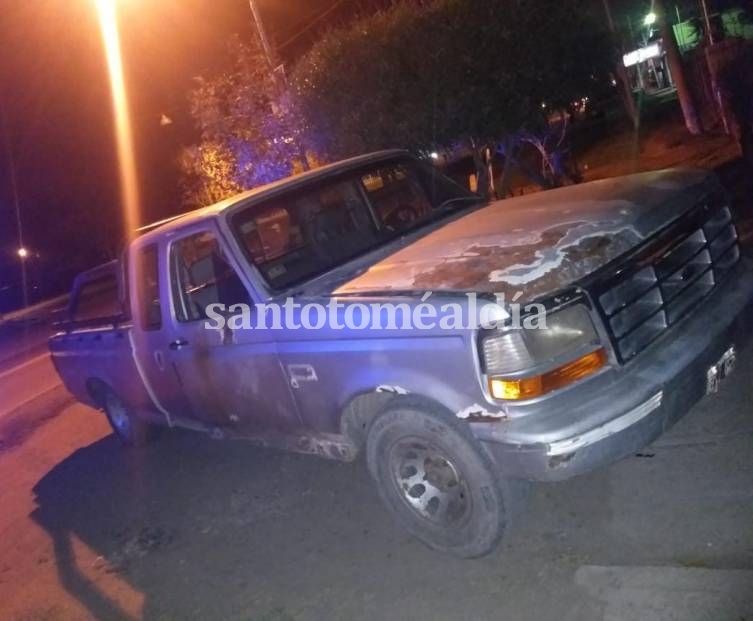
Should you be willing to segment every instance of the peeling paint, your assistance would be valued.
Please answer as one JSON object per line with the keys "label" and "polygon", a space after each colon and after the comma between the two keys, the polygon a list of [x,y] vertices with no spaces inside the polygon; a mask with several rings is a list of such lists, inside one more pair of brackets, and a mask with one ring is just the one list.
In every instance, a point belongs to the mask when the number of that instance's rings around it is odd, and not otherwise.
{"label": "peeling paint", "polygon": [[633,248],[690,208],[715,185],[713,175],[704,171],[668,170],[598,181],[497,202],[452,221],[394,253],[338,288],[334,293],[365,293],[377,291],[466,291],[511,295],[520,292],[528,299],[553,293],[584,277]]}
{"label": "peeling paint", "polygon": [[609,256],[618,256],[623,251],[628,250],[641,241],[641,236],[631,227],[609,222],[573,224],[562,239],[553,246],[535,250],[535,258],[531,263],[512,265],[504,269],[492,271],[489,276],[490,282],[502,282],[512,285],[521,286],[543,278],[550,272],[560,267],[568,259],[568,250],[584,245],[590,240],[594,240],[599,248],[599,261]]}
{"label": "peeling paint", "polygon": [[506,413],[503,411],[490,411],[483,406],[476,403],[456,413],[456,417],[463,419],[476,418],[474,417],[483,418],[503,419],[507,417]]}
{"label": "peeling paint", "polygon": [[381,393],[392,393],[402,395],[410,394],[408,390],[400,386],[386,385],[381,385],[376,388],[376,392]]}

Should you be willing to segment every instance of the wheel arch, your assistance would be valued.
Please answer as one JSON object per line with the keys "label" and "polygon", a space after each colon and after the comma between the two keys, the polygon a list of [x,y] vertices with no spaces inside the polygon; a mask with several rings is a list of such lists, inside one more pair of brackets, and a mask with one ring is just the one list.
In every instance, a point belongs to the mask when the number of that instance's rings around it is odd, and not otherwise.
{"label": "wheel arch", "polygon": [[364,447],[371,426],[378,415],[389,407],[399,404],[434,411],[442,411],[446,416],[448,421],[456,421],[462,424],[455,416],[449,408],[438,401],[421,393],[414,393],[408,392],[396,386],[381,385],[368,392],[363,392],[353,397],[342,410],[340,421],[341,433],[351,442],[359,453]]}
{"label": "wheel arch", "polygon": [[105,398],[108,392],[112,392],[113,388],[104,380],[98,377],[91,377],[85,382],[86,391],[92,402],[95,406],[101,409],[104,408],[105,402]]}

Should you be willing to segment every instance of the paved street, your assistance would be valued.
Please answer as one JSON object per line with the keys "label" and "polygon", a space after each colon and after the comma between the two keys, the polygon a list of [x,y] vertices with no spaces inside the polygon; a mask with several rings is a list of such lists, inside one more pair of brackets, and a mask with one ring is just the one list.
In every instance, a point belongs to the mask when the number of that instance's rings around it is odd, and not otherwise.
{"label": "paved street", "polygon": [[[753,620],[753,413],[753,356],[747,353],[719,396],[706,400],[641,456],[568,482],[534,488],[500,552],[480,561],[459,561],[427,550],[393,525],[377,499],[363,463],[342,464],[217,441],[188,432],[168,432],[145,450],[120,449],[102,416],[85,407],[56,400],[45,413],[31,412],[34,423],[0,451],[0,618],[23,621],[110,619],[288,621],[302,619],[499,619],[596,621],[662,619]],[[44,388],[49,377],[48,359],[39,356],[32,341],[26,357],[0,372],[4,412],[8,386],[24,387],[30,375]]]}
{"label": "paved street", "polygon": [[0,404],[0,420],[7,416],[32,399],[55,388],[60,382],[47,353],[40,353],[0,372],[0,382],[3,392],[3,398]]}

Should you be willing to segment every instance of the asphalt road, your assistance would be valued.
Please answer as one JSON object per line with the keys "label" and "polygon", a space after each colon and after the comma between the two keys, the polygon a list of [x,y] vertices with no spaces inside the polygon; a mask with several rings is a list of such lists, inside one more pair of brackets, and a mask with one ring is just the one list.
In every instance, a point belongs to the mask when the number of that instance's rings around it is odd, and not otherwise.
{"label": "asphalt road", "polygon": [[2,400],[0,404],[0,421],[40,395],[48,392],[60,385],[60,381],[51,362],[49,354],[41,353],[26,359],[0,372],[0,386],[2,386]]}
{"label": "asphalt road", "polygon": [[50,324],[51,311],[50,307],[42,307],[21,318],[0,322],[0,426],[8,416],[61,385],[50,359],[47,348],[47,339],[54,332]]}
{"label": "asphalt road", "polygon": [[[19,440],[0,449],[0,619],[23,621],[73,621],[97,619],[272,621],[354,619],[484,619],[602,621],[685,620],[753,620],[753,381],[753,355],[747,351],[720,394],[706,400],[642,455],[565,483],[535,486],[499,552],[479,561],[460,561],[429,551],[394,525],[378,501],[363,463],[343,464],[213,440],[191,432],[171,431],[143,450],[122,450],[99,413],[78,404],[56,405]],[[40,378],[47,362],[30,348],[27,359],[2,372],[0,390],[30,375]]]}

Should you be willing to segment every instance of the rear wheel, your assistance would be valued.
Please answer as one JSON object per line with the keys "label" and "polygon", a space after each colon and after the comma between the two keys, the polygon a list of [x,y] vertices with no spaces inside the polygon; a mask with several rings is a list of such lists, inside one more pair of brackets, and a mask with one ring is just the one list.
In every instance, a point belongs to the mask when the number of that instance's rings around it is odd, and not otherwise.
{"label": "rear wheel", "polygon": [[395,519],[420,540],[432,548],[466,558],[478,557],[490,553],[500,542],[507,524],[507,513],[505,483],[496,477],[493,464],[466,426],[449,413],[436,406],[409,398],[396,401],[374,421],[367,440],[367,458],[370,471],[377,484],[382,498]]}
{"label": "rear wheel", "polygon": [[113,391],[109,390],[104,393],[103,408],[109,422],[115,434],[122,443],[127,446],[143,446],[151,440],[155,433],[155,427],[137,417]]}

